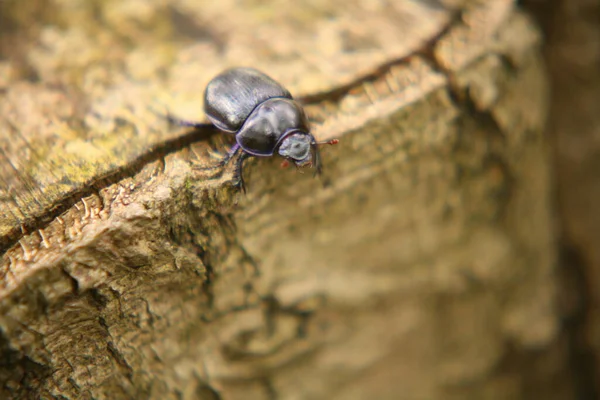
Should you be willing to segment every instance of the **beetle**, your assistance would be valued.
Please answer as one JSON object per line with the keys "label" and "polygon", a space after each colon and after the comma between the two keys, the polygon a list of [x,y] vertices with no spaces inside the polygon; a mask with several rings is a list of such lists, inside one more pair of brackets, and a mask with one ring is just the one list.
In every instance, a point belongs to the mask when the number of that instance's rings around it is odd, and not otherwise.
{"label": "beetle", "polygon": [[[242,152],[237,161],[235,172],[240,187],[245,191],[243,176],[243,161],[249,157],[269,157],[277,153],[285,159],[284,163],[293,162],[298,168],[312,165],[315,169],[315,175],[321,174],[322,168],[318,145],[323,144],[335,144],[339,141],[335,139],[318,143],[310,132],[309,122],[300,103],[293,98],[288,90],[267,75],[253,68],[238,67],[226,70],[215,77],[208,84],[204,93],[204,111],[210,122],[222,132],[235,135],[236,142],[221,162],[221,166],[226,164],[238,152]],[[179,121],[169,117],[170,121],[186,126],[202,128],[203,124]]]}

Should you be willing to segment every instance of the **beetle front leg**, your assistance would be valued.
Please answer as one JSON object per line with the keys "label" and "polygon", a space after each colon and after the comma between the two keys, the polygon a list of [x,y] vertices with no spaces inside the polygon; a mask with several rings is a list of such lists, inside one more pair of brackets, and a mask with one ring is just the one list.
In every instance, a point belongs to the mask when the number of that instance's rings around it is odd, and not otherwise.
{"label": "beetle front leg", "polygon": [[[243,164],[246,159],[250,157],[250,154],[242,151],[235,164],[234,174],[234,185],[238,187],[246,194],[245,182],[243,178]],[[242,148],[236,143],[218,163],[215,167],[211,167],[208,169],[217,168],[223,168]]]}
{"label": "beetle front leg", "polygon": [[202,167],[197,169],[204,170],[211,170],[219,168],[223,168],[235,155],[240,149],[240,147],[236,142],[228,151],[217,163],[207,167]]}
{"label": "beetle front leg", "polygon": [[250,154],[243,152],[236,161],[236,164],[234,172],[234,177],[237,181],[236,186],[239,187],[246,195],[246,189],[245,182],[243,178],[243,164],[246,159],[250,157]]}
{"label": "beetle front leg", "polygon": [[218,162],[218,166],[222,167],[226,165],[241,148],[240,147],[238,143],[235,143],[229,150],[225,156]]}

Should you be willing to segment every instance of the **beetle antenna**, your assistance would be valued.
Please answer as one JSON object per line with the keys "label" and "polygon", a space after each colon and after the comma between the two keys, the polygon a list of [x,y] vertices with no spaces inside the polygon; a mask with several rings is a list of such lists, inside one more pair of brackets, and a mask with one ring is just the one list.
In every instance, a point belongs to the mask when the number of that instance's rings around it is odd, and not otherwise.
{"label": "beetle antenna", "polygon": [[326,145],[324,144],[330,145],[334,145],[339,143],[339,140],[337,139],[330,139],[332,140],[318,142],[316,141],[312,143],[315,145]]}

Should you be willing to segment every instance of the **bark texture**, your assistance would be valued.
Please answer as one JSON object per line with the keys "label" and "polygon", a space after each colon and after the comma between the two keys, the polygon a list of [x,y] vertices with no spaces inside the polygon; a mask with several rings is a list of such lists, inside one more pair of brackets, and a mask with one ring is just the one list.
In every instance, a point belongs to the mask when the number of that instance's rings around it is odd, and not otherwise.
{"label": "bark texture", "polygon": [[[548,144],[543,134],[548,95],[537,27],[510,1],[481,2],[299,2],[261,6],[254,2],[163,2],[158,5],[130,1],[81,3],[76,1],[49,2],[35,12],[17,2],[4,3],[4,19],[15,22],[4,38],[24,41],[17,49],[3,43],[2,79],[0,193],[3,254],[0,275],[1,398],[124,399],[517,399],[522,398],[569,399],[573,392],[556,308],[556,242],[552,212]],[[192,142],[188,133],[169,129],[152,110],[158,104],[188,119],[198,119],[203,85],[224,67],[241,64],[263,69],[304,99],[318,139],[341,138],[340,146],[323,151],[326,172],[322,181],[276,168],[276,159],[247,163],[248,196],[241,196],[231,184],[232,168],[205,170],[212,147],[223,148],[219,140]]]}

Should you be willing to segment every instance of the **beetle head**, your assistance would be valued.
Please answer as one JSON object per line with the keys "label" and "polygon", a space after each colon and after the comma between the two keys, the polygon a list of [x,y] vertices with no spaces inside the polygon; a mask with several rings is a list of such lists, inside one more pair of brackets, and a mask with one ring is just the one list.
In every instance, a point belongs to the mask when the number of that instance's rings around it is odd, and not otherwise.
{"label": "beetle head", "polygon": [[338,143],[337,138],[322,142],[316,142],[315,138],[309,133],[298,131],[287,136],[282,140],[278,150],[279,154],[283,157],[294,162],[297,167],[300,168],[306,166],[315,166],[315,175],[320,174],[322,171],[321,163],[318,145],[328,144],[333,145]]}
{"label": "beetle head", "polygon": [[313,153],[315,148],[315,141],[311,134],[303,132],[296,132],[286,136],[281,142],[278,151],[279,155],[294,162],[297,167],[302,167],[311,165],[313,161]]}

